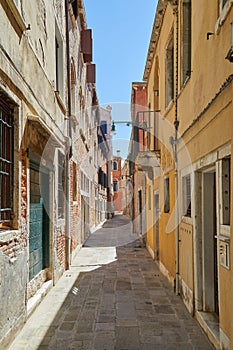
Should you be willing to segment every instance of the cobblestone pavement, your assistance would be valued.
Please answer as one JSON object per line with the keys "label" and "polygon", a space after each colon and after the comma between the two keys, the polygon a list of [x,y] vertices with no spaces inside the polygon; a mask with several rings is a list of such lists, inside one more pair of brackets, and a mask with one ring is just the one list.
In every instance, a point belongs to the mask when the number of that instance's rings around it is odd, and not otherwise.
{"label": "cobblestone pavement", "polygon": [[153,350],[157,349],[170,350],[174,349],[187,350],[196,349],[205,350],[214,349],[211,345],[195,319],[190,316],[179,296],[175,295],[173,289],[159,271],[157,265],[151,258],[146,249],[139,246],[136,235],[131,233],[131,223],[124,216],[116,216],[111,220],[105,223],[102,228],[92,234],[78,254],[70,270],[65,272],[63,276],[48,294],[27,322],[12,344],[10,350],[54,349],[95,350]]}

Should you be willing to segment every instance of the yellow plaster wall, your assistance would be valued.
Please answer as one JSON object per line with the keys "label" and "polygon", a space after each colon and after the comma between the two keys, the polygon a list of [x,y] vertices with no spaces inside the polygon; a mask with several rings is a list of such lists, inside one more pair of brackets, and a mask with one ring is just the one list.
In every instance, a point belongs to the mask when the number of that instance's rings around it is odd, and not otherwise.
{"label": "yellow plaster wall", "polygon": [[[153,183],[151,180],[147,179],[147,184],[146,188],[147,188],[146,192],[147,210],[147,245],[149,249],[150,254],[154,257],[153,254],[155,250],[154,233],[153,227],[154,215],[153,196]],[[149,209],[149,186],[151,189],[151,209]]]}
{"label": "yellow plaster wall", "polygon": [[193,248],[193,226],[183,221],[180,225],[179,228],[179,236],[180,244],[179,242],[180,260],[180,275],[190,289],[193,290]]}
{"label": "yellow plaster wall", "polygon": [[207,39],[207,32],[214,32],[218,16],[218,1],[213,2],[210,7],[209,1],[196,0],[192,2],[193,21],[192,25],[195,29],[192,33],[192,59],[191,76],[184,87],[180,86],[180,93],[178,101],[178,115],[180,123],[179,128],[180,136],[191,123],[203,110],[214,97],[226,79],[232,72],[232,63],[225,59],[227,53],[230,47],[230,26],[233,16],[233,7],[226,18],[223,26],[221,26],[219,34],[214,34]]}
{"label": "yellow plaster wall", "polygon": [[[192,26],[193,30],[192,35],[192,58],[191,75],[188,81],[182,86],[180,75],[178,79],[178,106],[179,134],[184,142],[179,144],[179,169],[183,169],[195,162],[201,163],[202,158],[226,144],[233,139],[233,125],[232,121],[233,111],[232,99],[233,93],[233,84],[216,96],[222,86],[233,72],[232,63],[225,59],[227,53],[230,47],[230,26],[233,16],[233,6],[220,27],[218,32],[215,32],[218,16],[218,1],[213,2],[200,0],[194,0],[192,4]],[[160,260],[171,275],[175,276],[175,231],[166,234],[166,228],[174,208],[175,186],[174,165],[167,154],[167,138],[172,135],[166,134],[163,140],[166,147],[161,146],[161,156],[162,172],[159,185],[160,204],[161,216],[159,222],[159,248]],[[169,106],[165,106],[165,62],[166,48],[173,25],[175,34],[176,26],[172,9],[168,6],[165,13],[161,30],[156,45],[156,49],[147,83],[147,103],[153,109],[157,109],[157,102],[154,96],[154,89],[158,85],[154,78],[159,76],[159,108],[164,119],[170,122],[172,126],[175,119],[175,106],[172,101]],[[233,345],[233,313],[228,311],[233,309],[233,241],[231,238],[230,243],[231,269],[227,270],[220,266],[219,272],[220,318],[220,326]],[[182,253],[180,257],[180,276],[194,293],[193,268],[193,226],[182,221],[180,228],[180,249]],[[169,175],[170,179],[170,202],[171,212],[167,214],[163,212],[164,198],[164,175]],[[154,249],[154,233],[148,229],[147,239],[150,246]],[[233,167],[232,165],[231,184],[233,189]],[[148,223],[150,223],[152,213],[148,212]],[[214,32],[207,41],[207,32]],[[231,210],[231,222],[233,222],[233,210]],[[181,57],[181,46],[179,45],[179,57]],[[181,72],[181,63],[179,59],[179,72]],[[178,22],[181,26],[181,15]],[[183,33],[179,32],[179,40]],[[154,189],[158,188],[154,184]]]}
{"label": "yellow plaster wall", "polygon": [[[161,178],[160,189],[160,202],[161,214],[159,224],[159,235],[160,257],[160,261],[175,279],[175,268],[176,264],[175,247],[175,225],[174,220],[170,221],[172,217],[174,218],[175,189],[174,186],[175,182],[175,178],[174,171],[169,172],[170,194],[170,213],[164,213],[164,191],[163,178]],[[168,223],[172,224],[173,230],[168,232]]]}
{"label": "yellow plaster wall", "polygon": [[[180,121],[179,132],[182,135],[186,150],[182,149],[179,156],[181,169],[187,166],[188,161],[184,155],[188,152],[192,163],[199,161],[201,166],[202,158],[226,144],[232,140],[232,125],[233,107],[232,103],[233,89],[233,84],[230,85],[215,98],[221,87],[228,77],[233,72],[231,63],[225,59],[226,54],[230,46],[229,30],[233,15],[233,7],[227,17],[218,35],[213,35],[207,40],[203,37],[212,27],[214,32],[214,29],[217,19],[217,1],[212,7],[208,6],[208,2],[198,0],[193,2],[194,22],[193,24],[196,29],[193,35],[193,57],[191,78],[183,88],[178,100],[178,117]],[[233,258],[233,244],[231,239],[230,245],[231,263],[231,269],[228,270],[219,265],[219,298],[220,316],[219,323],[221,329],[230,340],[233,345],[233,313],[228,311],[233,309],[233,274],[232,270]],[[192,290],[192,275],[188,275],[185,266],[184,256],[181,253],[180,270],[180,274]],[[186,254],[192,254],[192,247],[191,242],[186,241]],[[233,188],[233,171],[231,177],[231,188]],[[200,118],[193,124],[191,123],[200,115]],[[183,234],[180,229],[181,241],[183,241]],[[192,128],[185,132],[185,130],[192,124]],[[204,7],[203,11],[199,11],[200,6]],[[204,110],[210,102],[209,108]]]}

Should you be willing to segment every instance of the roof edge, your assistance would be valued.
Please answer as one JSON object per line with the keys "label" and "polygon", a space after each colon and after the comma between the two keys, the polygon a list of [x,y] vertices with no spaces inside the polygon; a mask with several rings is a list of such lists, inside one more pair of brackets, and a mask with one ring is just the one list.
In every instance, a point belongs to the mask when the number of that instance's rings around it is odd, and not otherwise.
{"label": "roof edge", "polygon": [[158,37],[159,37],[165,11],[167,4],[167,0],[158,0],[158,2],[154,19],[154,21],[151,36],[148,50],[146,62],[143,77],[143,81],[147,81],[152,66],[152,62],[155,54],[155,50],[157,45]]}

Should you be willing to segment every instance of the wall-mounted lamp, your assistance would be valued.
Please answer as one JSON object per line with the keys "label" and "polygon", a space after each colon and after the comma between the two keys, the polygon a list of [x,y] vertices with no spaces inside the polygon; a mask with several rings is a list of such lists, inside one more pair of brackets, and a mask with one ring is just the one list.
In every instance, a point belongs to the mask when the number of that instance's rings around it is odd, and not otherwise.
{"label": "wall-mounted lamp", "polygon": [[116,133],[116,129],[114,121],[112,123],[111,129],[111,133],[115,134]]}
{"label": "wall-mounted lamp", "polygon": [[111,132],[114,136],[116,133],[116,125],[114,124],[125,124],[127,126],[134,125],[132,126],[137,126],[138,124],[138,123],[130,121],[112,121]]}
{"label": "wall-mounted lamp", "polygon": [[172,136],[169,137],[169,142],[171,145],[172,147],[174,145],[175,141],[174,137]]}
{"label": "wall-mounted lamp", "polygon": [[[149,129],[153,128],[147,126],[147,122],[148,121],[144,120],[140,122],[134,121],[112,121],[111,132],[112,134],[116,134],[116,128],[115,124],[126,124],[124,125],[129,126],[131,125],[138,128],[139,129],[141,129],[145,131],[149,131]],[[137,112],[137,119],[140,113],[141,114],[147,116],[147,114],[153,114],[161,111],[159,110],[148,110],[144,111],[141,111]]]}

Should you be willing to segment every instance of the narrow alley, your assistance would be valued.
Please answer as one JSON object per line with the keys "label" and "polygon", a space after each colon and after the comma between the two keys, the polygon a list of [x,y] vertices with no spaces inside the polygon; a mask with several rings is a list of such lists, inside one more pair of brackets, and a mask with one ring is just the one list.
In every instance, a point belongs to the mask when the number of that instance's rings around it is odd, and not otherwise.
{"label": "narrow alley", "polygon": [[198,349],[205,350],[213,348],[195,319],[190,316],[179,296],[176,296],[172,288],[161,274],[156,264],[132,231],[131,223],[125,216],[117,215],[92,234],[81,249],[70,268],[50,291],[26,323],[24,327],[11,345],[10,350],[59,349],[94,350],[120,350],[181,349],[185,350]]}

